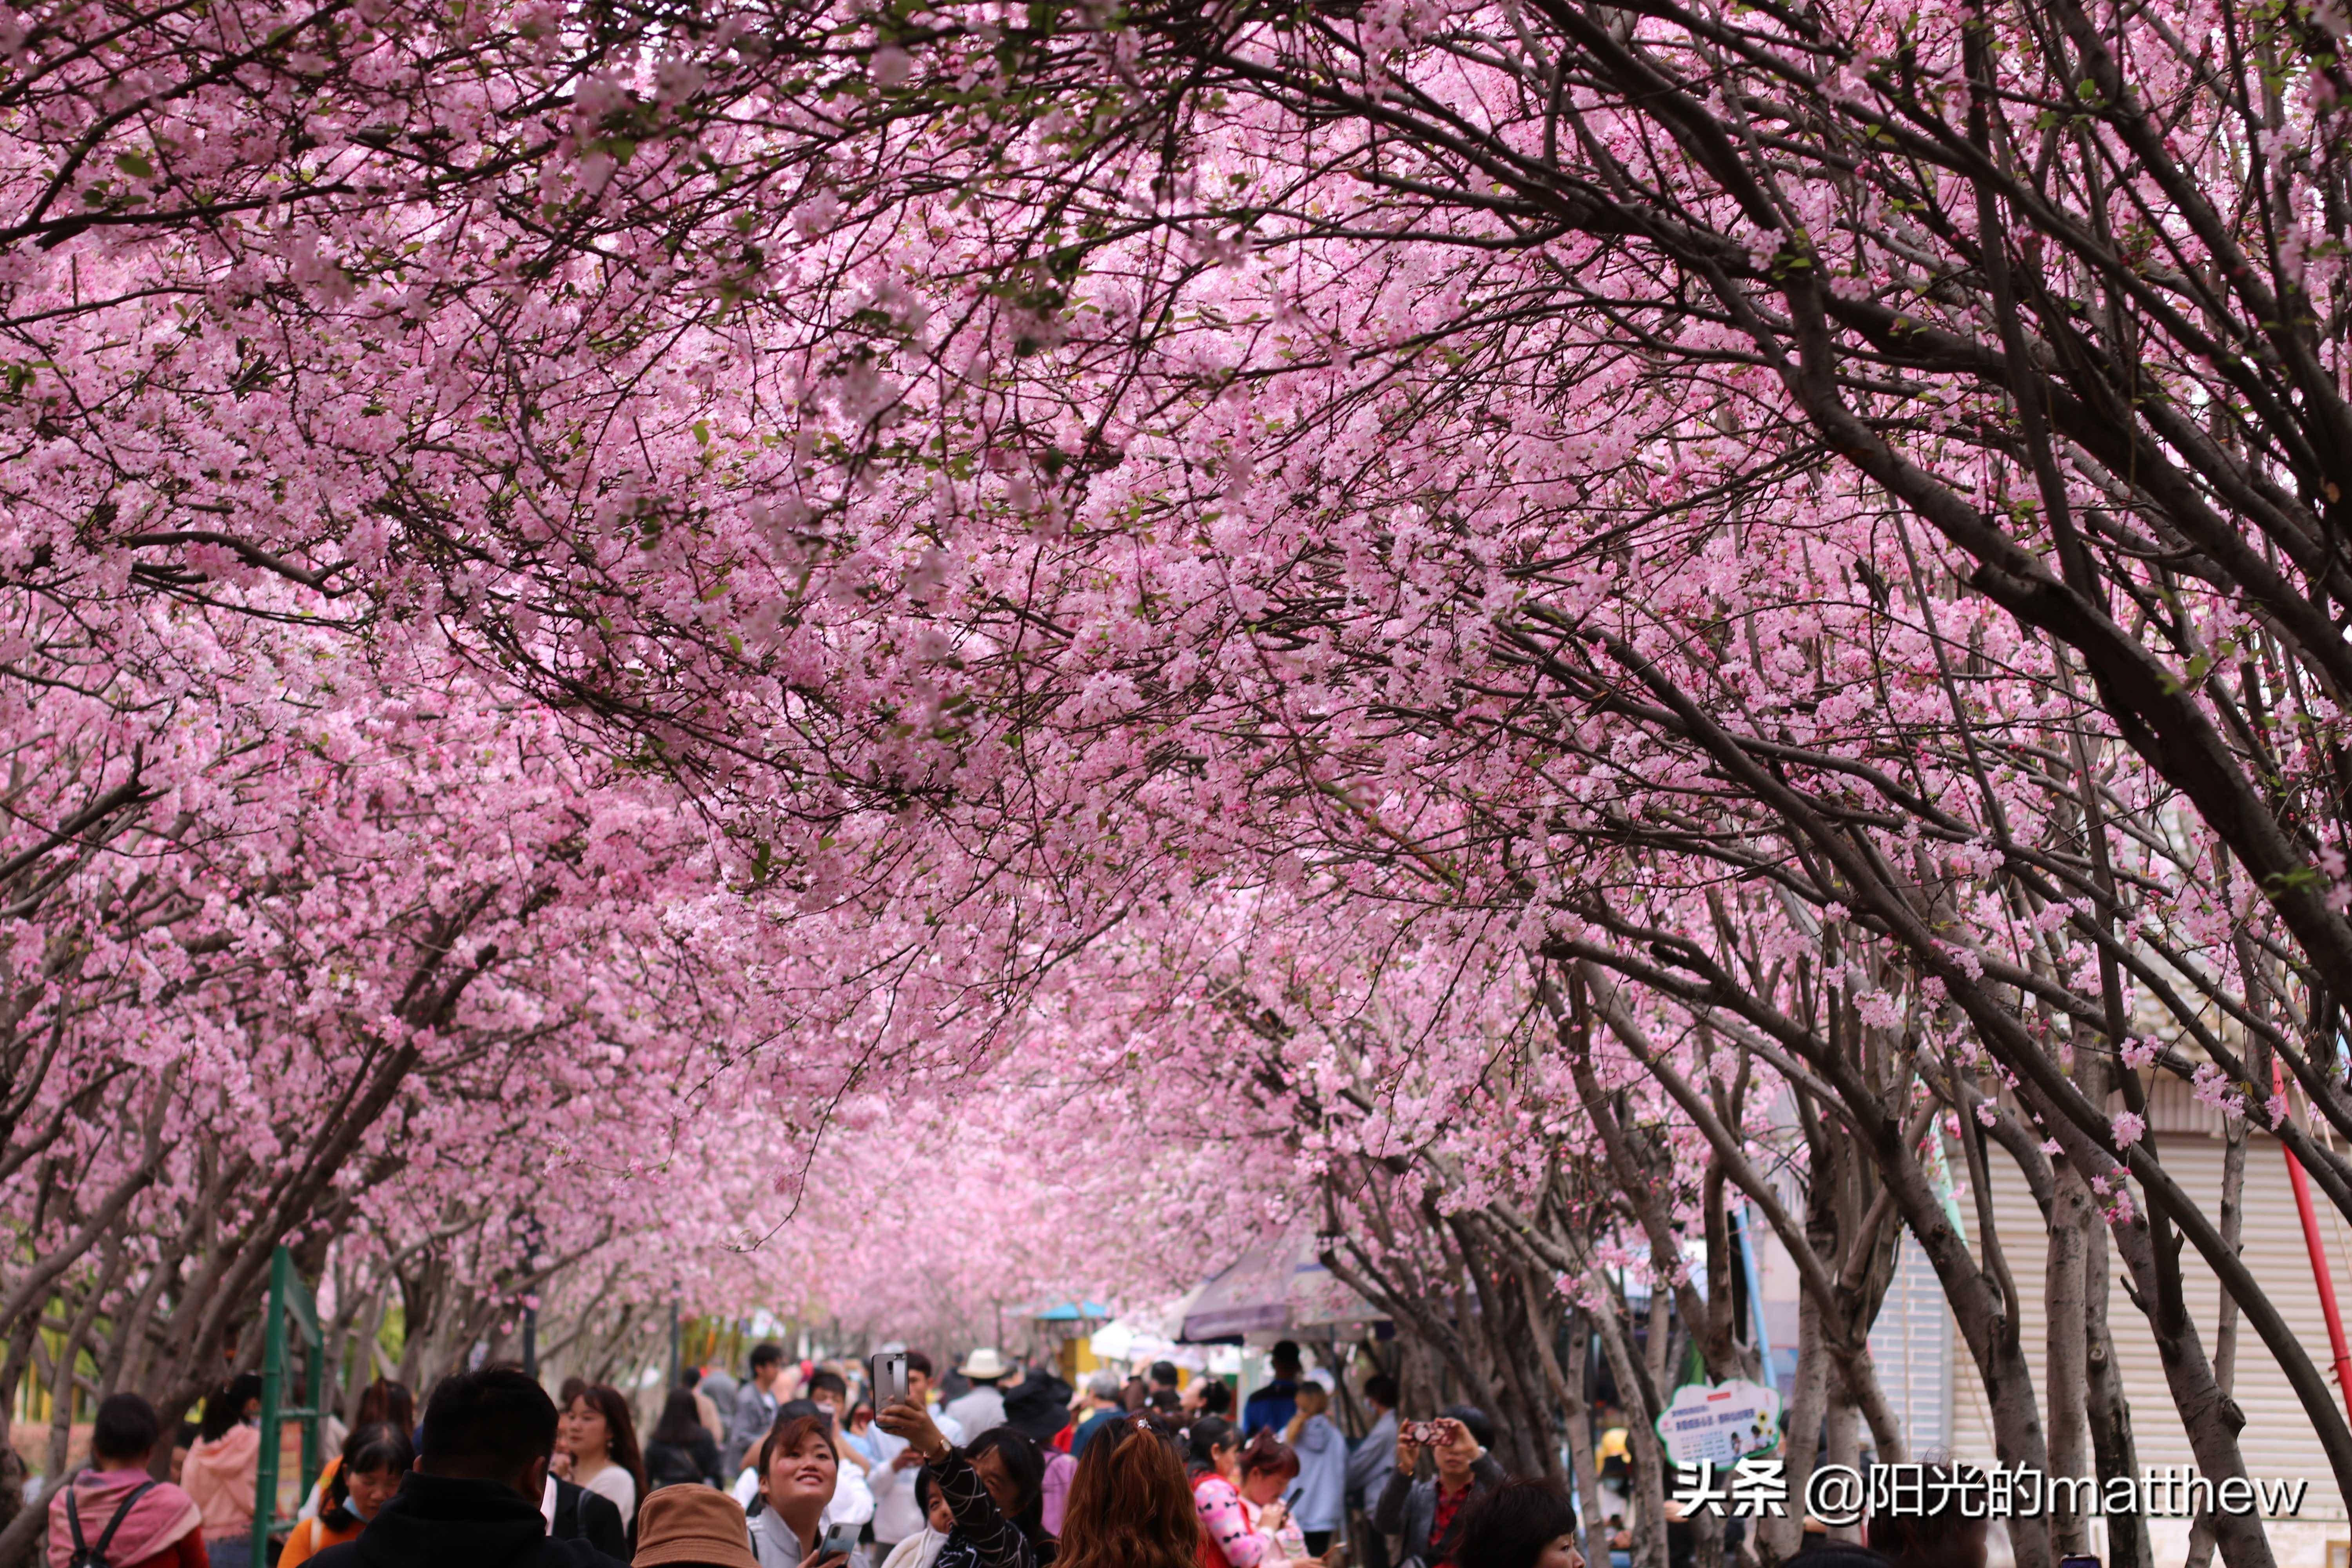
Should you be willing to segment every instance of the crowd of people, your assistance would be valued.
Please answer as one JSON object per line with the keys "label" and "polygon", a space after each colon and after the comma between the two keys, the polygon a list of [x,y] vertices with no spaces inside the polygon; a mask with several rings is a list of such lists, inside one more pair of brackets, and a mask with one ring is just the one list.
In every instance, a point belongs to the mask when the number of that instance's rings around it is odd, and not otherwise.
{"label": "crowd of people", "polygon": [[[401,1384],[375,1383],[276,1559],[277,1568],[1583,1568],[1572,1498],[1555,1479],[1507,1477],[1487,1452],[1494,1436],[1483,1411],[1457,1405],[1432,1421],[1399,1422],[1397,1384],[1376,1373],[1357,1391],[1371,1419],[1352,1444],[1332,1419],[1328,1374],[1304,1374],[1296,1346],[1276,1346],[1273,1378],[1234,1415],[1230,1386],[1160,1363],[1139,1378],[1098,1372],[1075,1391],[1052,1372],[979,1349],[954,1369],[962,1392],[944,1399],[933,1362],[918,1350],[897,1354],[905,1384],[876,1398],[862,1368],[792,1363],[772,1343],[756,1348],[742,1383],[707,1368],[670,1390],[642,1447],[630,1403],[617,1389],[572,1379],[552,1397],[520,1368],[495,1365],[444,1378],[422,1410]],[[98,1407],[89,1466],[50,1497],[49,1568],[210,1568],[214,1552],[251,1548],[258,1391],[241,1380],[217,1394],[177,1468],[182,1485],[154,1478],[161,1432],[154,1410],[135,1394],[111,1395]],[[1916,1568],[1982,1568],[1978,1553]],[[1349,1541],[1350,1514],[1370,1523]]]}

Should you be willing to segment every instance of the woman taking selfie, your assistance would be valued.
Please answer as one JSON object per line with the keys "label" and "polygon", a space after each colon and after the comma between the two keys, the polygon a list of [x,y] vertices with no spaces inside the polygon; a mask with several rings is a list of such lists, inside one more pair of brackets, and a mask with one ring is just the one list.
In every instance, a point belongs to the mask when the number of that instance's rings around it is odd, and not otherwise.
{"label": "woman taking selfie", "polygon": [[278,1558],[278,1568],[296,1568],[321,1549],[355,1539],[379,1509],[399,1488],[402,1479],[414,1465],[415,1451],[407,1430],[381,1423],[355,1428],[345,1441],[338,1462],[329,1475],[320,1513],[314,1518],[299,1522]]}
{"label": "woman taking selfie", "polygon": [[751,1550],[761,1568],[822,1568],[818,1555],[823,1515],[835,1497],[840,1462],[827,1418],[818,1414],[786,1417],[776,1424],[756,1453],[760,1507],[750,1521]]}
{"label": "woman taking selfie", "polygon": [[601,1384],[583,1386],[564,1408],[559,1431],[559,1447],[571,1459],[570,1480],[613,1501],[621,1516],[625,1531],[633,1528],[638,1501],[646,1490],[643,1463],[628,1405],[617,1390]]}
{"label": "woman taking selfie", "polygon": [[1039,1508],[1044,1467],[1034,1444],[1011,1427],[990,1428],[961,1452],[949,1444],[925,1407],[903,1399],[887,1405],[877,1416],[877,1426],[907,1441],[909,1450],[923,1458],[932,1486],[944,1500],[953,1523],[933,1568],[1045,1568],[1054,1562],[1055,1543],[1043,1531]]}

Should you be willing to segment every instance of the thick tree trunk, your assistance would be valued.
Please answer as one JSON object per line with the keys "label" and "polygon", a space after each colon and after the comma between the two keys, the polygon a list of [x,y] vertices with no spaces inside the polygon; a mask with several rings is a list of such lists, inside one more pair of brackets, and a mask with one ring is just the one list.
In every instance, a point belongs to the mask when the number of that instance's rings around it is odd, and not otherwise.
{"label": "thick tree trunk", "polygon": [[1903,1463],[1908,1458],[1907,1446],[1900,1424],[1876,1374],[1874,1360],[1870,1353],[1864,1328],[1849,1352],[1833,1356],[1839,1380],[1851,1396],[1854,1411],[1868,1430],[1876,1461],[1883,1464]]}
{"label": "thick tree trunk", "polygon": [[1828,1357],[1822,1343],[1820,1306],[1810,1294],[1800,1297],[1796,1373],[1793,1387],[1784,1413],[1783,1454],[1791,1505],[1787,1518],[1767,1520],[1759,1526],[1759,1553],[1768,1568],[1796,1554],[1803,1545],[1801,1501],[1816,1461],[1825,1412],[1828,1380]]}
{"label": "thick tree trunk", "polygon": [[45,1555],[47,1510],[38,1506],[21,1510],[0,1533],[0,1568],[28,1568]]}
{"label": "thick tree trunk", "polygon": [[[2087,1283],[2085,1261],[2090,1244],[2105,1245],[2093,1230],[2096,1215],[2087,1186],[2072,1166],[2061,1162],[2054,1172],[2055,1191],[2045,1252],[2045,1394],[2051,1476],[2071,1478],[2084,1475],[2091,1469],[2084,1392],[2087,1385],[2087,1339],[2084,1294]],[[2086,1514],[2070,1513],[2053,1517],[2053,1549],[2065,1554],[2088,1551],[2089,1520]]]}
{"label": "thick tree trunk", "polygon": [[[1824,1462],[1860,1471],[1862,1458],[1858,1436],[1860,1426],[1856,1410],[1842,1386],[1842,1379],[1832,1373],[1831,1394],[1825,1415]],[[1856,1542],[1864,1539],[1861,1523],[1832,1525],[1828,1531],[1830,1540]]]}
{"label": "thick tree trunk", "polygon": [[1664,1452],[1654,1425],[1657,1413],[1649,1395],[1650,1380],[1634,1357],[1631,1344],[1612,1305],[1619,1299],[1614,1288],[1596,1272],[1591,1280],[1601,1295],[1602,1307],[1592,1315],[1604,1352],[1625,1405],[1631,1456],[1629,1498],[1632,1511],[1632,1568],[1667,1568],[1666,1543],[1664,1513],[1665,1497]]}
{"label": "thick tree trunk", "polygon": [[[2136,1209],[2118,1209],[2110,1214],[2107,1225],[2134,1284],[2199,1469],[2216,1485],[2248,1474],[2236,1436],[2243,1419],[2235,1404],[2219,1390],[2193,1317],[2188,1311],[2179,1261],[2181,1232]],[[2218,1514],[2212,1518],[2217,1545],[2229,1568],[2273,1568],[2274,1559],[2267,1535],[2258,1519]],[[2097,1168],[2103,1152],[2029,1087],[2025,1100],[2057,1133],[2072,1163]]]}
{"label": "thick tree trunk", "polygon": [[[1566,1315],[1566,1338],[1577,1355],[1574,1363],[1566,1368],[1551,1367],[1561,1378],[1562,1407],[1567,1427],[1570,1458],[1579,1501],[1580,1546],[1587,1563],[1607,1563],[1606,1506],[1601,1489],[1591,1422],[1591,1409],[1583,1394],[1584,1348],[1590,1343],[1591,1331],[1583,1310],[1571,1306]],[[1531,1275],[1528,1288],[1535,1289]]]}
{"label": "thick tree trunk", "polygon": [[[2108,1247],[2102,1235],[2085,1253],[2086,1392],[2088,1427],[2103,1489],[2115,1478],[2138,1479],[2139,1469],[2127,1405],[2108,1320],[2111,1285]],[[2145,1517],[2137,1512],[2108,1517],[2106,1568],[2156,1568]]]}
{"label": "thick tree trunk", "polygon": [[1528,1359],[1519,1333],[1534,1339],[1541,1336],[1538,1320],[1521,1321],[1528,1302],[1525,1292],[1498,1290],[1497,1282],[1510,1279],[1509,1258],[1500,1251],[1476,1215],[1459,1214],[1448,1217],[1476,1293],[1477,1321],[1500,1415],[1498,1441],[1506,1445],[1508,1467],[1516,1475],[1558,1477],[1558,1465],[1545,1405],[1529,1384]]}
{"label": "thick tree trunk", "polygon": [[[1570,1385],[1556,1355],[1553,1321],[1545,1291],[1524,1265],[1514,1259],[1497,1259],[1509,1265],[1509,1276],[1518,1280],[1520,1301],[1541,1382],[1549,1397],[1550,1408],[1559,1412],[1566,1426],[1572,1460],[1580,1427],[1587,1426],[1581,1394]],[[1551,1442],[1548,1421],[1538,1449],[1544,1476],[1554,1480],[1561,1479],[1558,1445]],[[1580,1434],[1589,1450],[1590,1430]]]}

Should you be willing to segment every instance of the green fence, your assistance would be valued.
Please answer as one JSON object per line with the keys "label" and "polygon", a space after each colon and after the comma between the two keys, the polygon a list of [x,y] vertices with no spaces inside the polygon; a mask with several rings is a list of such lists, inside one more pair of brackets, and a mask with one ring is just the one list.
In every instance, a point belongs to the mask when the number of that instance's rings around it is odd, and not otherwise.
{"label": "green fence", "polygon": [[[289,1251],[283,1245],[275,1249],[271,1263],[262,1380],[260,1443],[250,1568],[268,1568],[268,1541],[274,1530],[291,1527],[294,1521],[278,1513],[284,1424],[298,1420],[302,1424],[299,1483],[306,1488],[320,1466],[319,1436],[324,1365],[323,1339],[312,1295],[297,1273]],[[304,1402],[299,1405],[284,1404],[289,1347],[287,1329],[289,1318],[300,1334],[304,1349]]]}

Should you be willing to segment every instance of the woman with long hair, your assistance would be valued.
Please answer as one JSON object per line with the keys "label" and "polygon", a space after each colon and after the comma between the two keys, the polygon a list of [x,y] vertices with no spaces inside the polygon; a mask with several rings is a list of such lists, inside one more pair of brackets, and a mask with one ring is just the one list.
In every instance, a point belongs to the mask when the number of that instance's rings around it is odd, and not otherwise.
{"label": "woman with long hair", "polygon": [[814,1563],[824,1512],[835,1495],[841,1463],[828,1420],[820,1414],[789,1416],[777,1422],[757,1451],[758,1495],[761,1506],[750,1523],[751,1550],[761,1568],[802,1568]]}
{"label": "woman with long hair", "polygon": [[355,1426],[386,1424],[395,1426],[414,1438],[419,1424],[415,1394],[405,1384],[379,1376],[362,1389],[356,1411]]}
{"label": "woman with long hair", "polygon": [[670,1391],[660,1418],[649,1436],[644,1456],[648,1487],[654,1489],[671,1485],[701,1483],[716,1487],[721,1485],[717,1443],[701,1421],[698,1406],[692,1390],[680,1386]]}
{"label": "woman with long hair", "polygon": [[1266,1542],[1255,1532],[1239,1492],[1241,1437],[1238,1428],[1221,1417],[1206,1416],[1195,1419],[1189,1428],[1191,1485],[1201,1532],[1198,1548],[1200,1568],[1258,1568],[1266,1554]]}
{"label": "woman with long hair", "polygon": [[[986,1488],[989,1497],[1003,1515],[1029,1543],[1039,1568],[1046,1568],[1056,1561],[1054,1539],[1045,1531],[1043,1521],[1044,1458],[1036,1443],[1009,1426],[985,1431],[964,1447],[963,1454]],[[951,1568],[960,1568],[960,1560],[950,1557]]]}
{"label": "woman with long hair", "polygon": [[1185,1468],[1171,1443],[1150,1423],[1122,1416],[1096,1433],[1078,1458],[1062,1523],[1056,1568],[1198,1568],[1202,1531]]}
{"label": "woman with long hair", "polygon": [[628,1405],[618,1391],[607,1385],[583,1385],[564,1409],[559,1431],[559,1446],[571,1457],[572,1482],[613,1500],[626,1530],[633,1525],[637,1503],[646,1489],[643,1463]]}
{"label": "woman with long hair", "polygon": [[262,1383],[258,1374],[243,1373],[205,1400],[196,1443],[192,1446],[183,1469],[182,1484],[202,1510],[204,1538],[208,1547],[251,1540],[260,1443],[258,1426]]}
{"label": "woman with long hair", "polygon": [[278,1559],[278,1568],[295,1568],[322,1549],[355,1539],[383,1503],[395,1492],[415,1459],[409,1430],[385,1422],[358,1426],[348,1436],[329,1480],[318,1516],[298,1523]]}

